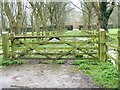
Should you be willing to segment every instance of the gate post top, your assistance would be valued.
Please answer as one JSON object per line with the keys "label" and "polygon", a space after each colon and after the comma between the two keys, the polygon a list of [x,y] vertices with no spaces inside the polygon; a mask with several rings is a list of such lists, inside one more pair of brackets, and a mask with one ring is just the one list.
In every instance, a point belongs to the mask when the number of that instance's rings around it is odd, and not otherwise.
{"label": "gate post top", "polygon": [[104,29],[100,29],[99,33],[100,43],[106,43],[106,33]]}

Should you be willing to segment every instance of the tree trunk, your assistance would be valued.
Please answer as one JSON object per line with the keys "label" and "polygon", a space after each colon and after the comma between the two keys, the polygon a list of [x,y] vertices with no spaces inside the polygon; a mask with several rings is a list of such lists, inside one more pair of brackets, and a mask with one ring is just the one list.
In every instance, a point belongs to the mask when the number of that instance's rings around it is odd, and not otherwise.
{"label": "tree trunk", "polygon": [[107,0],[105,1],[107,2],[101,2],[100,5],[100,10],[101,14],[100,12],[101,16],[101,19],[100,17],[101,21],[101,28],[108,32],[108,21],[110,16],[113,11],[114,6],[114,2],[113,1],[109,7],[107,1]]}

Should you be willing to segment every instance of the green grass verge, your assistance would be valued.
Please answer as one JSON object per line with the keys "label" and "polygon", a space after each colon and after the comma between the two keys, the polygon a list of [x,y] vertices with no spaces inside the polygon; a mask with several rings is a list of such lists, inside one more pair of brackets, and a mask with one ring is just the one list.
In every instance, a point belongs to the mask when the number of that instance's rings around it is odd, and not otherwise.
{"label": "green grass verge", "polygon": [[20,65],[26,63],[22,60],[9,60],[5,61],[1,58],[3,57],[0,57],[0,68],[5,67],[3,66],[16,65]]}
{"label": "green grass verge", "polygon": [[[109,39],[111,44],[113,44],[117,45],[117,35],[110,35],[110,38]],[[112,34],[117,34],[118,30],[119,29],[109,29],[109,33]]]}
{"label": "green grass verge", "polygon": [[79,60],[76,60],[72,63],[75,65],[79,65],[78,68],[78,69],[83,70],[86,75],[91,76],[95,84],[95,85],[104,87],[109,88],[117,88],[118,82],[118,74],[117,69],[113,66],[114,65],[109,62],[103,63],[102,63],[98,61],[92,60],[91,61],[87,60],[81,60],[83,61]]}
{"label": "green grass verge", "polygon": [[65,60],[56,60],[55,62],[58,64],[64,64],[65,62]]}
{"label": "green grass verge", "polygon": [[119,29],[109,29],[109,33],[116,34],[117,34],[118,30]]}

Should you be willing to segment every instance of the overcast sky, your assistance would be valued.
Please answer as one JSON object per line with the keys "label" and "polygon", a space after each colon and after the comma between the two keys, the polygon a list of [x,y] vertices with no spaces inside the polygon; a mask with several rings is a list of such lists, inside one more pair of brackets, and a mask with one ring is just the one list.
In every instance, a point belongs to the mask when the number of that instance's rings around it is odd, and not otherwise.
{"label": "overcast sky", "polygon": [[80,1],[78,0],[71,0],[74,4],[79,5],[80,5]]}

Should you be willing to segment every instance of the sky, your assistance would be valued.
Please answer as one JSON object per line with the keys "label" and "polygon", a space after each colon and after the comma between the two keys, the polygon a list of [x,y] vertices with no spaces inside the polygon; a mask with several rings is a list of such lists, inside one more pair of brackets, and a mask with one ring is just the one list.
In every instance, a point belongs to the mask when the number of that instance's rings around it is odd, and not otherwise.
{"label": "sky", "polygon": [[76,5],[80,5],[80,1],[78,0],[70,0]]}
{"label": "sky", "polygon": [[[71,0],[77,7],[73,7],[78,11],[80,10],[77,8],[78,6],[80,9],[80,0]],[[81,0],[81,1],[82,1],[83,0]]]}

